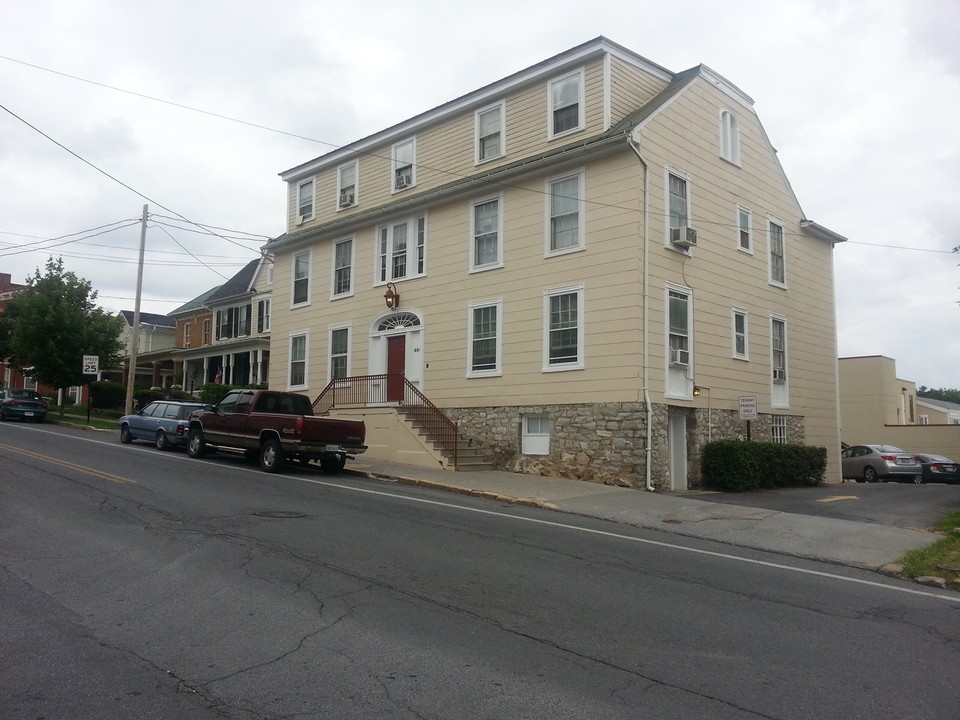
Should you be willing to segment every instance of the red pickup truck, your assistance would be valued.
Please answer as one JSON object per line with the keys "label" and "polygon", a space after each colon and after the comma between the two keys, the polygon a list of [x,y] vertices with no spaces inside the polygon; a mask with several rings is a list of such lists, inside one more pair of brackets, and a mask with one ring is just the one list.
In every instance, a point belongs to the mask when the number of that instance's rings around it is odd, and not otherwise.
{"label": "red pickup truck", "polygon": [[189,418],[187,450],[190,457],[199,458],[218,448],[241,450],[249,459],[257,459],[266,472],[278,472],[287,459],[294,459],[305,465],[315,459],[326,474],[337,474],[343,469],[346,459],[366,451],[365,422],[314,416],[310,399],[305,395],[277,391],[239,389],[230,391],[215,405],[208,405],[192,413]]}

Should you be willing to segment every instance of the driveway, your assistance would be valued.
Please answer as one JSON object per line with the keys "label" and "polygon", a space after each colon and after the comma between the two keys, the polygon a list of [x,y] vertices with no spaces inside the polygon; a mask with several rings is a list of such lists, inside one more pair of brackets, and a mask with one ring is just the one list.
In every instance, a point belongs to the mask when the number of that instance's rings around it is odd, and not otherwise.
{"label": "driveway", "polygon": [[743,493],[726,493],[707,491],[693,491],[678,494],[704,501],[774,510],[783,512],[865,522],[914,529],[930,530],[949,512],[960,511],[960,485],[927,484],[921,485],[894,483],[862,484],[848,482],[811,488],[791,488]]}

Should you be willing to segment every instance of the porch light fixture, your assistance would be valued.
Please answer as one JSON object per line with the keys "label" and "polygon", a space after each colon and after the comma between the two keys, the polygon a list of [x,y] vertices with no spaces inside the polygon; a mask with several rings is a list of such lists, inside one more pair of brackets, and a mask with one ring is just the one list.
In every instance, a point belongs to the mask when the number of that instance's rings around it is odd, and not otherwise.
{"label": "porch light fixture", "polygon": [[391,282],[387,282],[387,289],[384,295],[385,304],[387,308],[393,310],[400,306],[400,296],[396,289],[396,286]]}

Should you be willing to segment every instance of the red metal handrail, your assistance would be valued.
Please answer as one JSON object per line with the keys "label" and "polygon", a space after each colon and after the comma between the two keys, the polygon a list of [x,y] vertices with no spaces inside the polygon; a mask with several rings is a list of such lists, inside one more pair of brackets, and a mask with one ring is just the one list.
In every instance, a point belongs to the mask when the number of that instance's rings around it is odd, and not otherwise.
{"label": "red metal handrail", "polygon": [[331,380],[314,401],[312,406],[316,415],[327,415],[334,407],[355,406],[363,407],[391,403],[397,403],[414,424],[423,429],[429,439],[436,443],[452,456],[454,468],[458,467],[458,427],[413,384],[400,373],[345,377]]}

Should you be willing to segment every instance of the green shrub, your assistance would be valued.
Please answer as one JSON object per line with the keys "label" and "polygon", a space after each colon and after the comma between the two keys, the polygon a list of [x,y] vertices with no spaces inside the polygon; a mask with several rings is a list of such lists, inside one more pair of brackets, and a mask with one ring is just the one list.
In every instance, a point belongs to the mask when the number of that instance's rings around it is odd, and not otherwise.
{"label": "green shrub", "polygon": [[707,444],[704,449],[701,462],[701,475],[704,487],[729,492],[742,492],[768,488],[816,486],[823,484],[826,467],[827,452],[825,448],[799,445],[724,440]]}
{"label": "green shrub", "polygon": [[200,402],[208,404],[216,404],[229,390],[233,389],[233,386],[224,384],[212,383],[206,383],[201,390],[199,397]]}
{"label": "green shrub", "polygon": [[120,383],[112,381],[96,381],[89,384],[89,390],[91,401],[91,407],[96,408],[109,409],[123,407],[126,399],[126,388]]}

